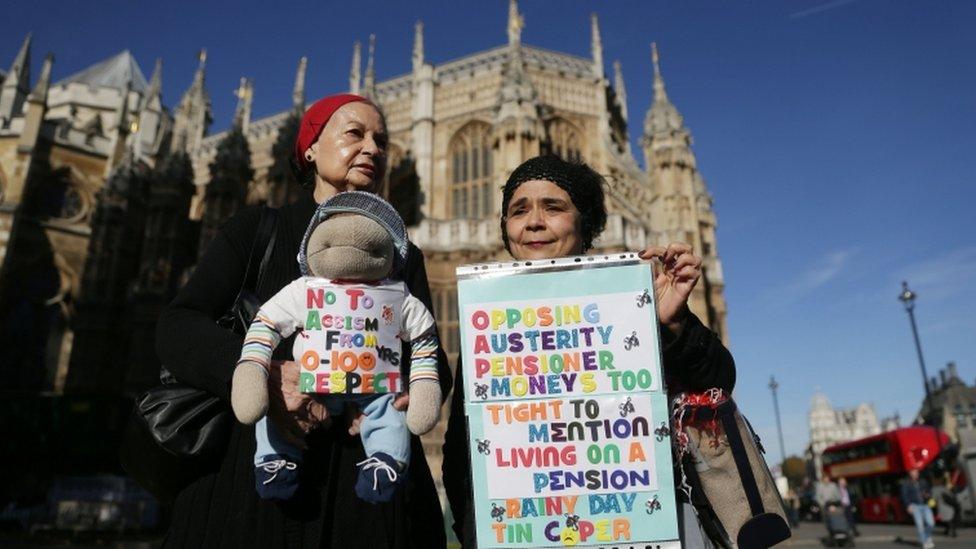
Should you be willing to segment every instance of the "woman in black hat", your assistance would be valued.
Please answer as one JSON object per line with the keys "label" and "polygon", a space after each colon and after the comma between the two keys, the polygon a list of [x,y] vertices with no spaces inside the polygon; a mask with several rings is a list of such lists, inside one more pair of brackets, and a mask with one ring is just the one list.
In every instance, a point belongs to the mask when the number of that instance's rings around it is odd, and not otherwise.
{"label": "woman in black hat", "polygon": [[[554,155],[531,158],[513,171],[503,190],[501,225],[502,240],[509,253],[517,260],[549,259],[586,253],[603,230],[607,221],[602,177],[585,164],[564,161]],[[702,274],[701,261],[687,244],[673,243],[667,246],[651,246],[638,253],[644,260],[654,261],[654,287],[661,332],[663,363],[669,392],[699,391],[718,386],[730,395],[735,382],[735,369],[732,357],[719,338],[688,310],[687,300]],[[461,366],[456,369],[450,417],[443,450],[443,480],[454,518],[453,528],[464,547],[475,547],[470,466],[465,430],[463,404],[464,400]],[[697,528],[683,528],[682,537],[691,546],[709,546],[708,542]]]}

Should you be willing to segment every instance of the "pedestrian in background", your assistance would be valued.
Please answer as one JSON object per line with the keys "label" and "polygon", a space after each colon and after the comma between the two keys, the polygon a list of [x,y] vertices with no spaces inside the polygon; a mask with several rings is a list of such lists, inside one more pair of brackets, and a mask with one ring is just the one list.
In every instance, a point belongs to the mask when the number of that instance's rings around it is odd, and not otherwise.
{"label": "pedestrian in background", "polygon": [[799,523],[799,510],[801,505],[799,496],[794,488],[790,487],[787,492],[786,499],[786,507],[789,514],[789,519],[791,527],[796,528]]}
{"label": "pedestrian in background", "polygon": [[923,549],[932,549],[935,545],[932,539],[932,531],[934,527],[934,517],[928,502],[931,496],[930,485],[924,480],[919,478],[919,469],[910,469],[908,478],[903,481],[901,488],[901,498],[907,510],[912,516],[918,531],[919,541]]}
{"label": "pedestrian in background", "polygon": [[824,475],[817,484],[815,493],[816,500],[821,510],[822,517],[826,520],[826,504],[832,502],[836,503],[840,501],[840,491],[838,486],[831,478],[828,474]]}
{"label": "pedestrian in background", "polygon": [[840,477],[837,482],[838,489],[840,497],[839,499],[849,526],[855,536],[861,535],[857,529],[855,517],[856,507],[854,503],[853,495],[848,488],[846,478]]}
{"label": "pedestrian in background", "polygon": [[939,520],[943,523],[946,536],[956,537],[958,525],[960,521],[961,515],[959,503],[951,486],[944,478],[937,478],[935,485],[932,490],[932,497],[936,502],[936,509]]}

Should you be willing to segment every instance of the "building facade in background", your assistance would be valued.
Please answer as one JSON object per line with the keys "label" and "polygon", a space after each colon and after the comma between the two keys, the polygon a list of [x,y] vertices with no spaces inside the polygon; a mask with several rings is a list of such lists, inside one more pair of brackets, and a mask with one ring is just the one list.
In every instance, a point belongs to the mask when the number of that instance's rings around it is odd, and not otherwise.
{"label": "building facade in background", "polygon": [[808,415],[808,423],[810,435],[810,443],[807,449],[807,459],[816,478],[820,478],[822,471],[821,454],[827,447],[839,443],[859,439],[898,428],[900,421],[897,415],[879,420],[873,405],[866,403],[862,403],[852,408],[842,409],[833,407],[826,395],[819,391],[811,399],[811,408]]}
{"label": "building facade in background", "polygon": [[[36,81],[29,74],[32,41],[29,35],[0,84],[0,313],[6,345],[1,345],[0,370],[13,388],[75,392],[109,390],[133,393],[153,383],[157,368],[152,339],[155,316],[176,291],[216,228],[241,206],[262,203],[281,205],[297,195],[285,168],[298,117],[305,107],[305,59],[298,63],[293,96],[280,114],[251,121],[252,84],[243,78],[231,130],[209,135],[212,116],[206,84],[206,55],[202,52],[193,82],[171,110],[162,103],[160,61],[148,81],[128,51],[52,83],[53,57],[49,54]],[[656,48],[652,52],[654,98],[639,126],[646,170],[640,168],[631,149],[625,84],[619,61],[612,64],[612,78],[607,77],[597,16],[591,18],[591,57],[585,58],[522,44],[524,21],[514,0],[510,1],[506,44],[436,65],[425,59],[423,24],[416,24],[410,73],[378,82],[374,71],[375,41],[371,36],[364,68],[359,43],[354,46],[349,82],[333,87],[365,95],[384,108],[390,135],[390,170],[382,191],[408,222],[411,239],[423,250],[443,341],[453,361],[458,349],[455,267],[462,264],[508,258],[499,238],[500,188],[513,169],[526,159],[546,152],[585,162],[607,178],[608,224],[592,253],[609,253],[678,241],[690,243],[703,260],[704,276],[691,298],[691,309],[727,342],[726,309],[712,198],[697,167],[690,132],[666,92]],[[441,429],[428,436],[432,469],[439,471]]]}
{"label": "building facade in background", "polygon": [[[964,430],[976,429],[976,385],[972,386],[968,385],[958,376],[956,362],[949,362],[946,367],[938,372],[938,377],[934,377],[929,380],[929,395],[923,402],[917,418],[920,423],[937,427],[942,430],[955,442],[960,442],[960,433]],[[971,449],[976,452],[976,446]]]}
{"label": "building facade in background", "polygon": [[[591,58],[583,58],[521,44],[523,19],[514,2],[509,3],[508,44],[437,65],[426,61],[422,23],[415,25],[411,73],[377,82],[374,69],[375,41],[371,36],[364,72],[359,44],[354,46],[348,89],[377,101],[386,114],[390,139],[390,174],[384,191],[410,224],[410,237],[424,252],[440,325],[450,352],[457,350],[454,268],[460,264],[508,258],[501,243],[499,223],[500,189],[513,169],[529,157],[551,152],[570,160],[583,160],[607,178],[609,220],[606,231],[596,243],[594,253],[638,249],[652,243],[689,242],[704,259],[705,276],[691,299],[691,309],[726,340],[727,336],[724,285],[715,234],[716,221],[711,197],[696,166],[689,129],[667,95],[655,48],[653,53],[654,99],[643,120],[642,147],[648,169],[640,170],[629,145],[626,94],[620,63],[613,63],[613,83],[606,75],[597,16],[591,17]],[[275,161],[270,149],[289,111],[248,123],[247,134],[256,174],[247,199],[250,204],[274,197],[275,191],[267,176]],[[205,137],[192,155],[198,186],[207,185],[209,166],[225,133]],[[191,213],[196,218],[204,214],[203,195],[198,193]]]}

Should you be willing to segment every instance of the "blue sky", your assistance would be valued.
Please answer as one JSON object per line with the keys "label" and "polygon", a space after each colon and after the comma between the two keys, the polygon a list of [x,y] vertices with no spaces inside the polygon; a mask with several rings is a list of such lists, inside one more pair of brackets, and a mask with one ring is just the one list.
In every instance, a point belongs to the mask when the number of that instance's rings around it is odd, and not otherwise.
{"label": "blue sky", "polygon": [[[918,292],[917,318],[930,376],[952,359],[966,382],[976,382],[976,231],[972,226],[976,201],[976,3],[863,0],[758,1],[746,3],[655,1],[611,2],[522,0],[524,43],[589,57],[589,12],[599,14],[608,75],[614,58],[622,61],[631,115],[631,137],[636,149],[651,91],[650,41],[658,41],[668,92],[695,137],[695,152],[718,211],[718,249],[724,265],[732,347],[739,368],[738,400],[766,441],[772,460],[779,459],[768,377],[778,378],[787,453],[799,453],[808,442],[806,416],[814,389],[819,386],[836,406],[872,402],[881,415],[915,416],[923,391],[907,318],[897,298],[903,278]],[[254,114],[257,118],[287,108],[298,57],[309,56],[307,87],[311,98],[346,87],[353,41],[377,33],[377,76],[382,79],[409,72],[414,20],[424,20],[427,58],[435,64],[505,43],[507,2],[318,2],[271,8],[265,2],[131,2],[115,0],[87,4],[17,0],[5,4],[0,22],[0,63],[6,71],[27,31],[34,31],[34,76],[46,51],[55,52],[55,80],[128,48],[149,76],[156,57],[164,59],[164,102],[172,107],[191,80],[198,48],[208,48],[208,87],[214,101],[215,131],[230,125],[239,77],[250,76],[255,82]]]}

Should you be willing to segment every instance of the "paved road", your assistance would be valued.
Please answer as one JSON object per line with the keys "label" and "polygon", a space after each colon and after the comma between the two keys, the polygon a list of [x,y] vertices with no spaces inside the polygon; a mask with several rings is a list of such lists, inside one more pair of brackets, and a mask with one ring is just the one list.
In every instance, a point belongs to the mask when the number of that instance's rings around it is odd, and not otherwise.
{"label": "paved road", "polygon": [[[857,546],[868,546],[874,548],[892,548],[905,549],[909,547],[918,547],[917,533],[913,525],[886,525],[864,524],[859,526],[861,536],[855,539]],[[823,547],[827,529],[819,522],[803,522],[795,531],[792,539],[784,543],[779,547]],[[942,528],[937,528],[934,540],[937,548],[971,548],[976,547],[976,528],[960,528],[958,538],[949,538],[941,535]]]}

